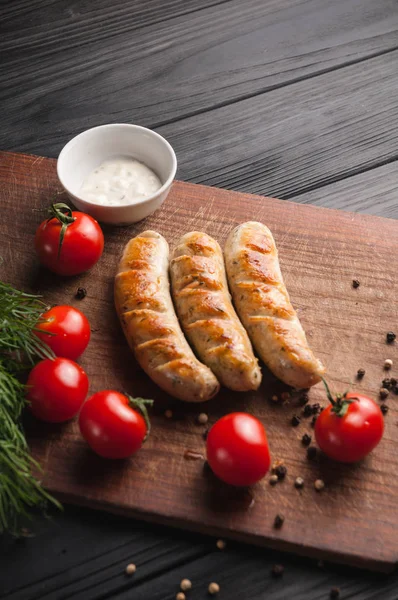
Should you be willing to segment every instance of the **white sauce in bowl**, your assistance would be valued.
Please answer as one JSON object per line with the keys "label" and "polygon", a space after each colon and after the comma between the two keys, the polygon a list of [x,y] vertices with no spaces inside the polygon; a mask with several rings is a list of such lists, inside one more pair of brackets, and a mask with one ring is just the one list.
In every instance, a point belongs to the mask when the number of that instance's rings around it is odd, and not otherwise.
{"label": "white sauce in bowl", "polygon": [[93,170],[83,182],[80,191],[82,199],[103,205],[112,205],[131,204],[144,199],[152,195],[159,190],[162,184],[156,174],[148,167],[142,163],[132,158],[119,158],[105,160],[100,166]]}

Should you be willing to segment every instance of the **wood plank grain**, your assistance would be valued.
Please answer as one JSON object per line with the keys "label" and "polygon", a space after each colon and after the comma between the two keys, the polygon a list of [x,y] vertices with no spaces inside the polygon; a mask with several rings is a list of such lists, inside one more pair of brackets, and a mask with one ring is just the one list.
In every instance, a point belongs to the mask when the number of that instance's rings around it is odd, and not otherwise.
{"label": "wood plank grain", "polygon": [[[233,0],[215,3],[208,1],[200,5],[173,0],[163,3],[119,0],[111,5],[105,0],[72,4],[64,0],[43,3],[15,0],[0,10],[2,67],[0,78],[0,100],[3,112],[0,145],[4,149],[22,150],[56,156],[64,143],[81,129],[107,122],[137,122],[151,127],[265,92],[271,89],[397,48],[398,13],[393,0],[335,0],[332,4],[321,0]],[[262,98],[259,102],[266,107],[269,101]],[[249,120],[247,135],[253,135]]]}
{"label": "wood plank grain", "polygon": [[258,96],[159,128],[159,132],[166,136],[175,148],[179,162],[178,176],[184,180],[285,198],[301,195],[316,188],[393,161],[397,159],[398,112],[396,108],[396,91],[398,87],[398,51],[396,51]]}
{"label": "wood plank grain", "polygon": [[[204,600],[209,581],[216,581],[220,584],[222,597],[237,600],[283,600],[287,598],[297,600],[327,600],[331,586],[339,586],[342,598],[353,600],[396,600],[396,589],[398,574],[388,577],[378,574],[326,564],[323,568],[318,568],[315,561],[229,541],[224,552],[216,550],[214,539],[124,519],[108,514],[66,506],[65,512],[34,524],[35,536],[21,541],[0,537],[0,558],[7,567],[0,570],[0,598],[9,600],[42,600],[66,598],[73,600],[85,600],[109,597],[118,600],[168,600],[174,600],[182,578],[187,577],[194,583],[189,595],[189,600]],[[283,578],[276,581],[270,573],[274,563],[282,563],[286,569]],[[137,572],[133,578],[125,578],[124,569],[129,561],[137,563]]]}
{"label": "wood plank grain", "polygon": [[376,215],[391,218],[398,219],[398,163],[396,161],[391,163],[333,183],[294,197],[294,201],[318,206]]}
{"label": "wood plank grain", "polygon": [[[398,556],[398,526],[395,507],[398,485],[391,475],[398,468],[396,410],[393,400],[386,421],[386,433],[381,445],[362,466],[342,467],[324,460],[309,463],[299,437],[311,428],[305,419],[299,429],[291,428],[290,417],[300,409],[293,400],[288,407],[267,401],[281,387],[266,373],[261,391],[249,394],[222,393],[205,407],[211,422],[237,407],[253,412],[266,423],[274,459],[283,457],[289,470],[286,482],[272,489],[265,480],[250,492],[231,490],[203,473],[203,461],[186,461],[183,455],[188,448],[204,452],[203,432],[194,419],[201,407],[183,405],[165,396],[142,374],[128,350],[114,314],[112,295],[114,269],[123,246],[130,237],[145,228],[159,229],[172,245],[180,234],[193,228],[203,229],[223,243],[234,223],[253,218],[265,221],[275,234],[286,282],[315,352],[327,364],[330,382],[341,392],[353,378],[359,365],[366,368],[367,376],[357,387],[377,396],[387,351],[396,362],[398,347],[385,347],[385,333],[398,319],[396,298],[398,287],[395,274],[397,221],[335,211],[176,182],[164,207],[142,223],[128,228],[106,229],[106,253],[90,273],[63,281],[39,269],[31,248],[38,215],[33,209],[43,207],[57,186],[54,160],[2,153],[0,163],[1,201],[5,217],[0,224],[0,253],[3,258],[0,276],[18,286],[41,291],[49,303],[76,303],[74,292],[81,283],[89,291],[82,307],[93,325],[93,338],[82,362],[92,381],[91,391],[112,387],[156,399],[153,420],[153,432],[144,450],[128,462],[108,465],[91,454],[82,441],[75,421],[61,428],[31,423],[29,430],[32,448],[45,467],[47,487],[69,501],[248,541],[319,557],[328,557],[380,569],[392,568]],[[274,515],[282,510],[287,520],[281,531],[272,529]],[[328,486],[321,496],[313,488],[313,481],[322,476]],[[297,474],[305,478],[306,486],[301,493],[292,485]],[[310,392],[312,400],[325,400],[319,385]],[[162,416],[165,407],[173,407],[175,418],[169,421]],[[362,280],[359,290],[352,290],[351,281],[354,276]],[[15,205],[25,207],[16,213]]]}

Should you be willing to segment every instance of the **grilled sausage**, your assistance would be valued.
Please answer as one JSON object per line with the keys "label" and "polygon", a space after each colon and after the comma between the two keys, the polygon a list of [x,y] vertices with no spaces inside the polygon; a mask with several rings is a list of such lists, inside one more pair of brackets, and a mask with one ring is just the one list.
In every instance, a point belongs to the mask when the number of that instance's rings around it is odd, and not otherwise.
{"label": "grilled sausage", "polygon": [[256,390],[261,382],[261,372],[253,352],[249,338],[238,318],[232,304],[228,288],[222,251],[218,243],[205,233],[191,232],[182,237],[173,253],[170,266],[172,293],[177,313],[185,333],[200,359],[209,367],[224,386],[236,391]]}
{"label": "grilled sausage", "polygon": [[188,402],[207,401],[219,391],[219,384],[212,372],[195,357],[182,332],[174,310],[170,294],[168,272],[169,247],[166,240],[155,231],[146,231],[129,241],[124,250],[115,280],[115,306],[127,340],[140,365],[159,387],[172,396]]}
{"label": "grilled sausage", "polygon": [[303,329],[295,311],[292,306],[281,274],[275,242],[269,229],[259,222],[247,222],[236,227],[230,234],[227,240],[225,249],[226,265],[229,283],[236,309],[259,356],[270,370],[282,381],[295,388],[306,388],[318,383],[325,369],[320,361],[316,359],[310,349]]}

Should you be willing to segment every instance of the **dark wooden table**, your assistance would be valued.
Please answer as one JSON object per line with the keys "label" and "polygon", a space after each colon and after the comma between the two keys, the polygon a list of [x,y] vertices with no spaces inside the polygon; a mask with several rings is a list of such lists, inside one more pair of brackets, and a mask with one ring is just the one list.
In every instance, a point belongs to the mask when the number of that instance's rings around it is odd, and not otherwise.
{"label": "dark wooden table", "polygon": [[[398,218],[398,0],[116,0],[2,0],[0,7],[0,148],[55,157],[67,140],[87,127],[114,122],[132,122],[154,128],[169,139],[178,154],[180,179],[239,190],[277,196],[301,202]],[[183,576],[194,581],[189,600],[205,599],[208,582],[217,581],[222,588],[219,599],[326,600],[332,586],[341,587],[341,598],[372,600],[398,599],[398,575],[382,576],[316,562],[231,543],[220,553],[211,539],[68,506],[63,514],[55,514],[51,520],[36,519],[30,526],[36,536],[18,541],[5,537],[0,541],[0,597],[15,600],[104,599],[173,600]],[[285,565],[285,575],[277,581],[269,573],[276,562]],[[124,566],[131,561],[138,565],[134,578],[124,576]]]}

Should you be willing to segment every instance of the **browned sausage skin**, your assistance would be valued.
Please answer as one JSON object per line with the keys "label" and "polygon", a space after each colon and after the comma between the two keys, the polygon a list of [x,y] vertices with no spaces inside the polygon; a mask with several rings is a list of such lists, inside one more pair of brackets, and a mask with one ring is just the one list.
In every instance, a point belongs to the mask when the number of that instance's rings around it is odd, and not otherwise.
{"label": "browned sausage skin", "polygon": [[174,250],[170,266],[172,293],[177,312],[184,331],[199,358],[210,368],[224,386],[236,391],[256,390],[261,382],[261,372],[251,346],[250,341],[233,307],[228,288],[222,251],[219,245],[213,238],[202,232],[190,232],[183,236]]}
{"label": "browned sausage skin", "polygon": [[226,266],[230,288],[236,309],[259,356],[267,366],[280,380],[295,388],[307,388],[319,382],[325,370],[321,362],[315,357],[310,349],[304,332],[296,313],[291,304],[280,269],[275,241],[269,229],[263,224],[256,222],[248,222],[240,225],[231,232],[226,242],[225,251]]}
{"label": "browned sausage skin", "polygon": [[156,231],[145,231],[129,241],[124,250],[115,280],[115,306],[127,340],[140,365],[159,387],[172,396],[188,402],[199,402],[208,400],[218,392],[219,384],[212,372],[195,357],[182,332],[175,313],[170,294],[168,272],[169,249],[166,240]]}

